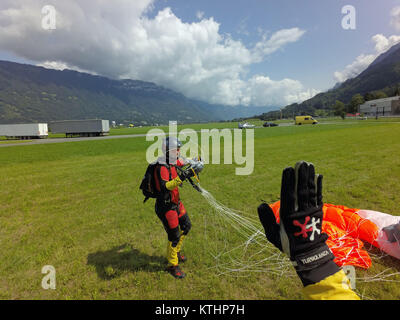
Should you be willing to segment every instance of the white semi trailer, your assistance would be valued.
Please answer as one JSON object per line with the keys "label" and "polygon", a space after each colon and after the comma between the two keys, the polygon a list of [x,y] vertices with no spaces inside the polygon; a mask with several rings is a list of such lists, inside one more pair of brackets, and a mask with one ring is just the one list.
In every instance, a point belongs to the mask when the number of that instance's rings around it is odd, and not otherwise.
{"label": "white semi trailer", "polygon": [[54,121],[49,123],[49,128],[52,133],[62,133],[66,135],[66,137],[81,136],[89,137],[92,136],[101,136],[109,134],[109,120],[93,119],[95,120],[74,120]]}
{"label": "white semi trailer", "polygon": [[47,123],[31,123],[29,124],[8,124],[0,125],[0,136],[4,136],[8,139],[12,138],[17,139],[31,139],[44,138],[48,137],[48,127]]}

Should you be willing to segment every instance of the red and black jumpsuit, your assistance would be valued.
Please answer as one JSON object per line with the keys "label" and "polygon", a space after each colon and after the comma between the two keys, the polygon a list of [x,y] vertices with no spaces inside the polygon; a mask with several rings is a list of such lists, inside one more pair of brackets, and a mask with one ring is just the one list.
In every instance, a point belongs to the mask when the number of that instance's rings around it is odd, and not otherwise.
{"label": "red and black jumpsuit", "polygon": [[[186,236],[191,228],[191,223],[189,217],[183,204],[180,200],[178,186],[172,190],[168,190],[166,187],[166,183],[174,179],[178,176],[175,165],[160,164],[155,167],[155,175],[156,189],[160,192],[160,196],[156,198],[155,209],[157,215],[162,222],[165,229],[168,235],[168,240],[171,241],[174,247],[179,241],[181,233]],[[182,161],[178,160],[176,166],[183,166]]]}

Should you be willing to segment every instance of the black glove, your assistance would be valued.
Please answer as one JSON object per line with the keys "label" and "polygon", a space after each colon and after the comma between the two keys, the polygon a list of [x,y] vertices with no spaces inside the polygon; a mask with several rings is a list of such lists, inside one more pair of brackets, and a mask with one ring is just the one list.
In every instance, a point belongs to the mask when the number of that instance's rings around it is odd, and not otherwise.
{"label": "black glove", "polygon": [[179,171],[178,175],[181,181],[185,181],[185,180],[194,176],[194,172],[191,167],[190,167],[185,170],[179,170]]}
{"label": "black glove", "polygon": [[327,234],[321,231],[323,215],[322,190],[322,175],[315,175],[315,170],[313,164],[302,161],[295,164],[295,168],[289,167],[285,169],[282,174],[280,214],[280,224],[277,224],[273,211],[267,203],[262,203],[258,208],[259,217],[265,231],[267,239],[278,248],[289,256],[304,286],[316,283],[339,271],[339,267],[333,261],[334,255],[326,244]]}

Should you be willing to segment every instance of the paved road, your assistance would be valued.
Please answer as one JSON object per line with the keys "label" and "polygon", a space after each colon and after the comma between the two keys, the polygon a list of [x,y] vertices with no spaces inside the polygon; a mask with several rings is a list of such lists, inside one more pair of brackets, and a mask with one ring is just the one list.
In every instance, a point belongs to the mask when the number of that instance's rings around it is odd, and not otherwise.
{"label": "paved road", "polygon": [[[93,140],[103,140],[114,139],[129,138],[146,137],[147,135],[154,136],[163,135],[162,133],[158,134],[149,134],[145,133],[143,134],[136,134],[118,135],[114,135],[94,137],[86,137],[64,138],[50,138],[38,139],[25,142],[21,142],[24,140],[17,140],[20,142],[14,143],[0,143],[0,147],[21,146],[31,145],[46,144],[56,143],[73,142]],[[201,132],[199,129],[195,132]]]}
{"label": "paved road", "polygon": [[[8,143],[3,143],[5,144],[0,143],[0,147],[21,146],[31,145],[44,144],[56,143],[71,142],[83,141],[92,140],[90,141],[97,140],[103,140],[114,139],[129,138],[146,137],[148,134],[144,133],[145,134],[138,134],[118,135],[114,135],[95,137],[87,137],[65,138],[49,138],[33,140],[28,142]],[[149,134],[151,136],[164,135],[162,134]],[[199,129],[195,132],[201,132]],[[233,129],[232,127],[227,129]]]}
{"label": "paved road", "polygon": [[0,142],[0,147],[19,146],[33,145],[42,144],[61,143],[66,142],[75,142],[79,141],[96,140],[103,140],[114,139],[129,138],[144,137],[147,135],[145,134],[133,134],[131,135],[113,135],[109,136],[93,137],[88,137],[66,138],[49,138],[33,140],[28,142],[9,143],[1,144]]}

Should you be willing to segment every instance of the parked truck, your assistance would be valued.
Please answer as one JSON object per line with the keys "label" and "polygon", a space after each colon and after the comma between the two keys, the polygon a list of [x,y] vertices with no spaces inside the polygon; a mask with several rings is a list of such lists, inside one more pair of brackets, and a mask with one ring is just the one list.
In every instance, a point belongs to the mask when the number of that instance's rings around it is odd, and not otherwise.
{"label": "parked truck", "polygon": [[94,119],[92,120],[74,120],[54,121],[49,123],[49,130],[53,133],[62,133],[66,135],[66,137],[81,136],[85,137],[100,136],[109,135],[109,120]]}
{"label": "parked truck", "polygon": [[48,127],[47,123],[30,123],[28,124],[8,124],[0,125],[0,136],[4,136],[8,139],[29,139],[48,138]]}

